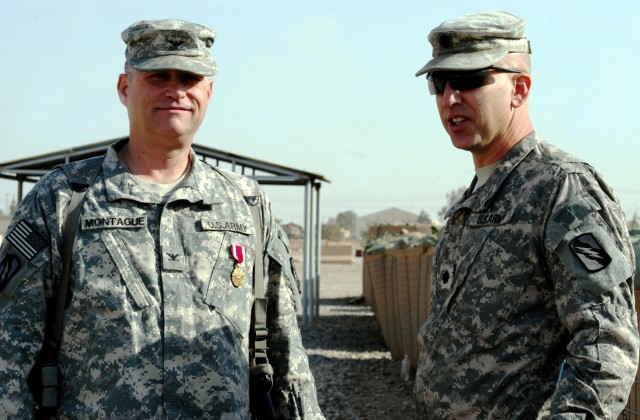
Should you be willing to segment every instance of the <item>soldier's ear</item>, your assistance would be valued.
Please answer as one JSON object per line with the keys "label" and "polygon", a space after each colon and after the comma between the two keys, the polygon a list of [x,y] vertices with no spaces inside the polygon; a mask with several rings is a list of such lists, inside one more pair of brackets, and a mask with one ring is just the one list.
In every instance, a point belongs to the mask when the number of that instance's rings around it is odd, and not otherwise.
{"label": "soldier's ear", "polygon": [[525,73],[522,73],[517,75],[514,79],[514,90],[512,98],[512,106],[516,108],[520,107],[528,98],[530,90],[532,80],[529,74]]}
{"label": "soldier's ear", "polygon": [[118,93],[121,103],[125,106],[127,106],[128,98],[128,86],[129,82],[128,77],[125,73],[119,75],[117,83],[117,89]]}
{"label": "soldier's ear", "polygon": [[208,96],[207,101],[210,101],[211,98],[214,85],[214,83],[213,78],[207,78],[208,82]]}

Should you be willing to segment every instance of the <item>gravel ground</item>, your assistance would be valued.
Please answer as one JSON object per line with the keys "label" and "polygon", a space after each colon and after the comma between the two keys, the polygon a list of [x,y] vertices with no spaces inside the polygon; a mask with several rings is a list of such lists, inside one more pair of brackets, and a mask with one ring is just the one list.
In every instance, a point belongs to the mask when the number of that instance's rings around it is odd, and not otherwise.
{"label": "gravel ground", "polygon": [[310,363],[316,382],[319,403],[327,419],[373,420],[378,419],[414,419],[413,382],[405,382],[400,378],[401,360],[393,360],[384,342],[380,326],[370,306],[365,306],[362,300],[362,259],[357,259],[354,264],[323,264],[321,268],[320,301],[319,316],[314,318],[305,326],[301,327],[303,342],[308,352]]}

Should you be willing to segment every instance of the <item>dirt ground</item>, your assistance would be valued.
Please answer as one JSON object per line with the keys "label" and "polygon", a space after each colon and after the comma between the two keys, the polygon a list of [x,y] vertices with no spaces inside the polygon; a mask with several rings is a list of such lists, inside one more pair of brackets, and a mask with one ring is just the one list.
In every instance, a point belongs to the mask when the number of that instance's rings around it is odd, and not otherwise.
{"label": "dirt ground", "polygon": [[400,377],[401,360],[393,360],[384,342],[379,324],[371,308],[364,305],[362,298],[362,260],[358,258],[354,264],[321,264],[320,301],[319,315],[301,327],[303,340],[308,353],[311,367],[316,380],[319,403],[327,419],[411,419],[415,417],[412,381],[406,382]]}

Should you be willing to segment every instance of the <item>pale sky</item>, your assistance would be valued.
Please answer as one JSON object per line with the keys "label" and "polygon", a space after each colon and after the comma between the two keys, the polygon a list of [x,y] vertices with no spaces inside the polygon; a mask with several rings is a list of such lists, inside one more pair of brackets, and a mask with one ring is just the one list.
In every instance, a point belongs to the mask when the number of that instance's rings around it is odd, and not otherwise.
{"label": "pale sky", "polygon": [[[640,1],[484,1],[272,0],[192,0],[188,2],[163,0],[55,1],[3,0],[0,4],[0,36],[3,41],[0,76],[4,86],[0,103],[0,162],[12,160],[128,135],[126,112],[116,96],[116,80],[123,67],[125,45],[119,36],[122,30],[138,19],[182,18],[206,25],[218,32],[212,51],[219,68],[207,117],[195,140],[198,144],[324,175],[332,182],[321,187],[321,220],[351,209],[361,216],[394,206],[417,214],[423,209],[436,218],[448,192],[470,183],[474,173],[470,153],[454,149],[438,118],[434,97],[429,96],[425,79],[413,76],[432,56],[426,35],[443,20],[480,10],[501,9],[525,18],[533,53],[532,119],[537,132],[551,143],[581,157],[595,166],[615,189],[629,219],[638,211],[640,195],[638,159],[640,150],[635,123],[640,122],[640,108],[635,101],[638,90],[634,71],[640,68],[638,29]],[[271,187],[267,189],[277,216],[285,222],[302,222],[302,187]],[[5,210],[17,189],[15,184],[0,179],[0,209]]]}

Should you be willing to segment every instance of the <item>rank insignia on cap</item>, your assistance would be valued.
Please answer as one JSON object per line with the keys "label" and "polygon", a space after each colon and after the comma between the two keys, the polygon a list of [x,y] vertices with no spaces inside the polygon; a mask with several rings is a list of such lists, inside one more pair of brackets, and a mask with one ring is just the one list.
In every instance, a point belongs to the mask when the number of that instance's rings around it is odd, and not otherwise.
{"label": "rank insignia on cap", "polygon": [[13,277],[19,270],[21,265],[19,258],[11,254],[7,254],[0,263],[0,290],[1,292]]}
{"label": "rank insignia on cap", "polygon": [[451,48],[453,44],[452,37],[451,33],[447,33],[445,34],[441,34],[439,40],[441,45],[445,48]]}
{"label": "rank insignia on cap", "polygon": [[607,267],[611,261],[611,257],[606,252],[597,241],[593,234],[589,233],[585,233],[573,239],[570,244],[572,251],[589,272],[597,272]]}
{"label": "rank insignia on cap", "polygon": [[24,256],[30,260],[47,245],[47,242],[43,236],[38,233],[35,229],[33,229],[29,223],[23,219],[19,221],[17,224],[5,238]]}

